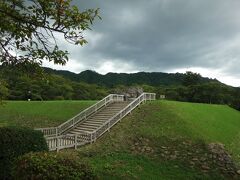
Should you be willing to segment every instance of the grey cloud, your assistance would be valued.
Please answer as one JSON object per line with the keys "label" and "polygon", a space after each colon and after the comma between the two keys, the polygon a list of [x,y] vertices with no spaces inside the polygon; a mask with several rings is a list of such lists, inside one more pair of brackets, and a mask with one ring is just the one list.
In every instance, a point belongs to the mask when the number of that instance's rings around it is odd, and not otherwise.
{"label": "grey cloud", "polygon": [[[122,1],[106,0],[102,1],[98,0],[75,0],[73,3],[77,5],[80,9],[93,8],[99,7],[103,21],[96,21],[93,26],[93,31],[89,34],[95,34],[100,36],[95,45],[91,47],[91,40],[89,45],[80,50],[77,48],[70,48],[71,58],[78,60],[87,67],[93,67],[90,69],[95,69],[105,60],[110,60],[114,63],[130,63],[136,70],[155,71],[169,71],[174,69],[190,67],[216,68],[232,75],[239,75],[239,71],[235,63],[239,64],[240,53],[238,53],[240,44],[236,43],[231,48],[228,42],[239,40],[240,43],[239,29],[240,29],[240,0],[147,0],[120,0]],[[228,66],[223,65],[228,60]]]}

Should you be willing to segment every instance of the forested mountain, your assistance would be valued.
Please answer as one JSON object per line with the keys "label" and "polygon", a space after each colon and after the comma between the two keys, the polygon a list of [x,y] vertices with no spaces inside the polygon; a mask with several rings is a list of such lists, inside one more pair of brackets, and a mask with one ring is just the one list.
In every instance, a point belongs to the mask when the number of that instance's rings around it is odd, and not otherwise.
{"label": "forested mountain", "polygon": [[191,72],[187,72],[183,74],[179,73],[172,74],[168,73],[153,72],[153,73],[142,72],[130,74],[122,73],[110,73],[103,75],[93,71],[84,71],[78,74],[67,71],[59,71],[48,68],[44,68],[44,73],[41,68],[39,73],[34,74],[34,71],[29,73],[19,71],[19,68],[0,68],[0,99],[13,100],[72,100],[95,99],[100,99],[110,93],[119,93],[126,92],[131,87],[135,87],[142,88],[144,91],[156,93],[158,98],[163,94],[170,100],[217,104],[226,104],[240,110],[240,88],[235,88],[224,84],[214,79],[204,78],[199,74]]}
{"label": "forested mountain", "polygon": [[[94,71],[88,70],[82,72],[78,74],[70,72],[71,71],[54,70],[49,68],[44,68],[46,72],[55,74],[60,75],[73,81],[89,83],[90,84],[95,84],[106,87],[111,88],[118,85],[130,86],[133,85],[140,85],[161,86],[159,85],[166,86],[171,86],[182,85],[186,77],[186,74],[178,73],[173,73],[151,72],[147,72],[129,73],[131,74],[123,73],[107,73],[106,75],[102,75]],[[221,83],[215,79],[212,79],[201,77],[200,76],[199,83],[217,82]]]}

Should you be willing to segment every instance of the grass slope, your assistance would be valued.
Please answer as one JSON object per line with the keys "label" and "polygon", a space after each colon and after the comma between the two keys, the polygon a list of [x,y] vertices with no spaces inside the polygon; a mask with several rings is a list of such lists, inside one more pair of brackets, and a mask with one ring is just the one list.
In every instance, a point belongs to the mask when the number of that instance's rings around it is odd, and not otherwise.
{"label": "grass slope", "polygon": [[210,157],[211,155],[208,151],[207,144],[213,142],[219,142],[225,144],[228,151],[232,153],[235,159],[239,161],[240,147],[239,141],[240,129],[240,113],[226,106],[216,105],[197,104],[169,101],[155,101],[141,106],[112,129],[110,133],[106,133],[102,138],[95,143],[79,149],[79,155],[88,159],[96,169],[101,179],[120,179],[124,178],[131,179],[217,179],[233,178],[222,172],[216,164]]}
{"label": "grass slope", "polygon": [[[161,110],[165,116],[165,128],[168,123],[166,119],[172,114],[171,120],[175,122],[168,126],[169,131],[163,132],[171,136],[182,136],[196,140],[203,140],[208,143],[213,142],[220,142],[224,144],[228,150],[232,152],[235,156],[240,158],[240,112],[233,109],[227,106],[219,105],[214,105],[187,103],[180,102],[162,101],[159,105],[165,108]],[[158,104],[158,101],[153,103]],[[158,115],[161,116],[160,111]],[[156,131],[160,129],[157,128]]]}
{"label": "grass slope", "polygon": [[[63,152],[78,156],[90,162],[94,168],[100,179],[220,179],[233,178],[233,176],[227,174],[217,165],[218,161],[213,160],[207,145],[208,143],[217,142],[223,143],[228,151],[232,154],[236,162],[240,162],[240,112],[228,107],[229,106],[188,103],[169,101],[154,101],[141,106],[112,128],[110,132],[105,134],[93,144],[82,147],[77,151],[71,150],[67,150]],[[31,127],[52,126],[64,121],[73,115],[79,112],[80,109],[91,105],[94,101],[60,101],[56,102],[9,102],[4,107],[0,107],[0,125],[22,125]]]}
{"label": "grass slope", "polygon": [[39,127],[47,127],[59,125],[60,123],[64,122],[78,113],[84,109],[95,103],[95,101],[34,101],[29,102],[25,101],[8,101],[0,105],[0,126],[4,126],[8,125],[13,126],[22,126],[34,128]]}

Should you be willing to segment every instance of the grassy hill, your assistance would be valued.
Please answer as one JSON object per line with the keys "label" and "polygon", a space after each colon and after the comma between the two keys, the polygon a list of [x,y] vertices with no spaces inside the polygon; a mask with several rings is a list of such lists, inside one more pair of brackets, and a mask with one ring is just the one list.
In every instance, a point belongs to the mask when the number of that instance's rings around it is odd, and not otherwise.
{"label": "grassy hill", "polygon": [[[232,162],[223,163],[224,158],[218,154],[214,154],[209,147],[209,143],[221,143],[225,145],[225,150],[232,155],[235,162],[239,164],[240,160],[240,112],[230,108],[228,106],[178,102],[170,101],[155,101],[140,106],[140,107],[111,129],[109,133],[104,134],[96,143],[82,147],[78,151],[68,150],[62,152],[73,156],[75,155],[87,160],[94,168],[100,179],[179,179],[214,179],[239,178],[234,173],[235,169],[231,166]],[[91,105],[92,101],[61,101],[59,102],[10,102],[4,107],[0,107],[0,125],[7,125],[20,124],[33,127],[46,126],[51,126],[60,122],[76,112],[74,110]],[[47,119],[42,121],[40,117]],[[72,111],[71,105],[75,109]],[[46,103],[48,105],[40,105]],[[41,107],[40,110],[37,106]]]}
{"label": "grassy hill", "polygon": [[223,178],[223,173],[218,166],[218,162],[212,159],[212,155],[208,148],[208,143],[223,143],[227,151],[232,154],[236,162],[240,162],[240,113],[237,111],[226,106],[187,103],[170,101],[156,101],[141,106],[135,111],[121,122],[94,144],[85,147],[79,150],[79,154],[88,159],[95,166],[98,173],[103,179],[113,177],[117,178],[155,179],[160,177],[163,179],[208,179],[230,178],[225,174]]}

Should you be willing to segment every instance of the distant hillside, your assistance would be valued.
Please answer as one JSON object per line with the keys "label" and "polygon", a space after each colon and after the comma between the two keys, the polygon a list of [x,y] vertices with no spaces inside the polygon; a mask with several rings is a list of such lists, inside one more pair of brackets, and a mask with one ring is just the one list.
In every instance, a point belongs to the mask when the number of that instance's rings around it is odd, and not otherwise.
{"label": "distant hillside", "polygon": [[[167,86],[176,85],[181,85],[185,77],[185,74],[179,73],[173,73],[151,72],[147,72],[129,73],[131,74],[123,73],[107,73],[106,75],[102,75],[94,71],[88,70],[82,72],[78,74],[69,71],[55,70],[49,68],[45,68],[45,71],[49,73],[53,73],[59,75],[60,75],[71,80],[79,82],[85,82],[91,84],[95,84],[108,87],[112,87],[118,85],[128,85],[126,86],[137,84],[141,85],[144,84],[154,86],[158,86],[163,85]],[[211,79],[202,77],[200,81],[203,83],[210,82],[220,82],[215,79]]]}
{"label": "distant hillside", "polygon": [[121,93],[128,90],[130,86],[137,86],[143,89],[144,91],[156,93],[156,97],[159,98],[163,93],[168,100],[216,104],[226,104],[240,111],[240,88],[235,88],[224,84],[215,79],[204,78],[200,74],[191,72],[181,73],[144,72],[133,73],[129,74],[125,73],[109,73],[105,75],[102,75],[96,72],[88,70],[77,74],[69,71],[55,70],[48,68],[44,68],[45,72],[42,77],[39,73],[34,73],[31,67],[19,67],[0,67],[0,99],[9,100],[25,100],[29,99],[34,100],[85,100],[90,99],[92,100],[101,99],[110,93]]}

